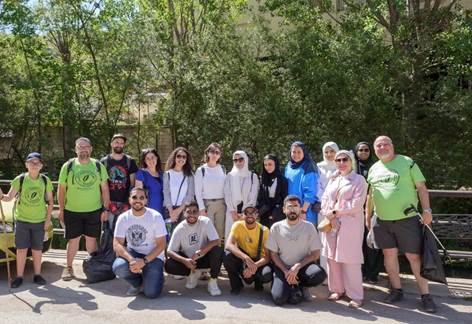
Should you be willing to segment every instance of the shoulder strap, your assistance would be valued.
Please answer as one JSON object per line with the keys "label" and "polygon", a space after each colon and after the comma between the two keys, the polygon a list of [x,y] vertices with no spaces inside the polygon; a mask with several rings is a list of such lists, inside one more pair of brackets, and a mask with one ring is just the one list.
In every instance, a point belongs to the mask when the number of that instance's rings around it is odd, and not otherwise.
{"label": "shoulder strap", "polygon": [[108,170],[108,161],[110,157],[110,154],[107,154],[101,161],[107,170]]}
{"label": "shoulder strap", "polygon": [[226,176],[226,169],[224,165],[222,164],[220,164],[223,172]]}
{"label": "shoulder strap", "polygon": [[256,260],[259,260],[261,256],[262,250],[262,243],[264,231],[264,226],[261,225],[259,233],[259,237],[257,251]]}
{"label": "shoulder strap", "polygon": [[19,187],[18,191],[16,195],[17,199],[17,204],[20,204],[20,200],[23,184],[25,179],[26,173],[22,173],[20,176],[19,181]]}
{"label": "shoulder strap", "polygon": [[100,176],[101,174],[101,164],[99,160],[95,160],[96,171]]}
{"label": "shoulder strap", "polygon": [[202,174],[202,179],[205,175],[205,167],[203,166],[200,167]]}
{"label": "shoulder strap", "polygon": [[129,173],[129,171],[131,167],[131,156],[130,156],[126,154],[125,153],[124,157],[126,160],[126,164],[127,170]]}
{"label": "shoulder strap", "polygon": [[47,195],[47,178],[44,174],[40,174],[40,176],[44,184],[44,198],[45,202],[48,202]]}

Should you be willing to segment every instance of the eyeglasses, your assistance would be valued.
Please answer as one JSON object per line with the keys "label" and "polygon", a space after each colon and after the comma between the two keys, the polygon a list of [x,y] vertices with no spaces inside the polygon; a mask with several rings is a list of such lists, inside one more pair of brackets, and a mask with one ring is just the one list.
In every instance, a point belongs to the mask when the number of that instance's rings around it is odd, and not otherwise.
{"label": "eyeglasses", "polygon": [[199,211],[196,209],[190,209],[186,210],[186,213],[190,215],[194,215],[198,214]]}
{"label": "eyeglasses", "polygon": [[131,199],[136,200],[144,200],[147,198],[144,196],[138,196],[135,195],[131,196]]}
{"label": "eyeglasses", "polygon": [[370,152],[370,149],[366,148],[364,149],[360,148],[362,149],[358,149],[358,152]]}
{"label": "eyeglasses", "polygon": [[185,155],[176,155],[176,158],[179,159],[187,159],[187,156]]}
{"label": "eyeglasses", "polygon": [[334,160],[336,161],[334,162],[339,163],[344,162],[344,163],[349,161],[349,159],[347,158],[339,158]]}
{"label": "eyeglasses", "polygon": [[235,158],[237,159],[233,159],[234,164],[235,163],[239,163],[244,162],[244,158]]}

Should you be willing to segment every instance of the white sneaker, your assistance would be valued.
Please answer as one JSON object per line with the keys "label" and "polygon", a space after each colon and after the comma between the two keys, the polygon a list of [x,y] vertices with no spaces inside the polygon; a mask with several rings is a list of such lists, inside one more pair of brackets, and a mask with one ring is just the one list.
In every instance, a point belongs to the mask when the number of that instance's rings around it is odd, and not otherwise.
{"label": "white sneaker", "polygon": [[210,295],[213,296],[218,296],[222,294],[222,293],[218,286],[216,278],[210,278],[209,280],[207,289]]}
{"label": "white sneaker", "polygon": [[126,296],[136,296],[140,293],[141,289],[141,287],[135,287],[130,285],[130,286],[126,292]]}
{"label": "white sneaker", "polygon": [[187,277],[184,276],[178,275],[173,275],[173,278],[176,280],[182,280]]}
{"label": "white sneaker", "polygon": [[185,286],[187,289],[191,289],[195,288],[198,284],[198,279],[201,274],[201,271],[197,270],[193,270],[195,271],[191,271],[191,272],[187,277],[187,281]]}

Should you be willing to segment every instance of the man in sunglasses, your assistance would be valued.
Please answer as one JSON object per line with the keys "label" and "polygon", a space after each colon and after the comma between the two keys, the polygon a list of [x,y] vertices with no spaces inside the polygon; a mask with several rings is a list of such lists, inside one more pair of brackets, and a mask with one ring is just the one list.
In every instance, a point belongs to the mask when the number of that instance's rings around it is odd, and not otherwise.
{"label": "man in sunglasses", "polygon": [[[427,225],[432,222],[432,213],[429,200],[428,190],[425,184],[425,179],[419,167],[411,158],[401,155],[395,154],[394,147],[391,139],[386,136],[379,136],[374,143],[374,149],[379,160],[370,168],[367,180],[370,186],[365,209],[366,226],[370,229],[372,225],[376,245],[383,250],[385,268],[389,276],[391,288],[390,293],[385,300],[386,303],[396,303],[403,299],[403,294],[399,274],[398,251],[404,253],[410,264],[412,271],[415,276],[422,298],[422,307],[424,311],[432,313],[436,312],[436,307],[432,298],[429,294],[428,281],[420,275],[421,263],[420,255],[422,248],[422,228],[419,218],[414,215],[405,215],[404,210],[412,205],[417,206],[421,202],[423,223]],[[378,218],[376,224],[371,224],[371,217],[374,210]]]}
{"label": "man in sunglasses", "polygon": [[[142,290],[145,296],[149,298],[157,298],[161,293],[164,281],[163,271],[164,263],[164,253],[166,246],[166,239],[167,231],[161,214],[155,210],[146,208],[147,198],[146,193],[144,189],[135,187],[131,190],[129,202],[132,208],[119,216],[116,224],[113,242],[113,246],[118,258],[114,261],[113,270],[117,277],[126,281],[130,286],[126,293],[129,296],[134,296],[139,294]],[[125,247],[125,238],[127,244]]]}
{"label": "man in sunglasses", "polygon": [[313,224],[300,218],[302,208],[300,198],[294,195],[288,195],[284,200],[284,206],[283,210],[287,218],[274,224],[271,228],[266,247],[270,252],[271,259],[274,264],[274,280],[271,291],[273,300],[276,305],[282,305],[286,303],[296,304],[304,300],[310,300],[311,298],[308,287],[314,287],[320,285],[326,278],[326,274],[324,270],[315,263],[320,257],[321,242],[318,233]]}
{"label": "man in sunglasses", "polygon": [[225,249],[229,252],[225,257],[223,261],[229,277],[231,286],[231,294],[238,295],[243,287],[242,279],[248,284],[255,283],[255,289],[259,291],[263,291],[263,284],[272,281],[272,270],[268,264],[270,259],[268,250],[265,247],[269,232],[268,228],[262,225],[257,222],[258,210],[253,206],[249,206],[244,209],[244,219],[234,223],[226,243]]}
{"label": "man in sunglasses", "polygon": [[224,252],[220,245],[220,240],[215,227],[208,217],[199,216],[199,210],[197,201],[192,201],[185,206],[184,213],[185,221],[181,222],[173,231],[167,252],[168,258],[165,265],[166,272],[173,275],[186,276],[187,280],[185,287],[188,289],[194,289],[198,284],[198,279],[202,273],[200,269],[205,269],[210,268],[210,276],[207,289],[211,296],[216,296],[221,295],[221,291],[218,286],[217,281],[218,275],[220,271]]}

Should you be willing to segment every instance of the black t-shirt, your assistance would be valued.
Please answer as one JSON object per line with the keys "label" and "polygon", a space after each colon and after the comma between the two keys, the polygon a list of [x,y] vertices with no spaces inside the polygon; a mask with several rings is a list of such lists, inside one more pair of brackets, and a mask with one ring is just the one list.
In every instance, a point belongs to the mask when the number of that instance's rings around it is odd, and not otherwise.
{"label": "black t-shirt", "polygon": [[115,160],[109,155],[101,159],[101,163],[103,163],[107,168],[109,178],[108,181],[110,193],[110,200],[116,202],[127,202],[130,188],[130,174],[136,173],[138,169],[137,165],[134,159],[129,157],[125,156],[120,160]]}

